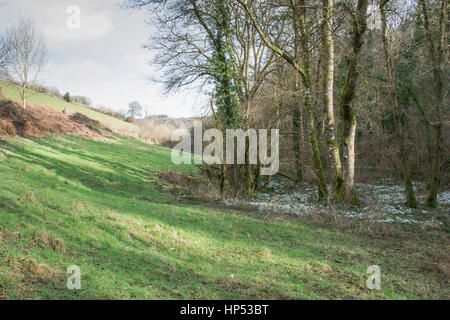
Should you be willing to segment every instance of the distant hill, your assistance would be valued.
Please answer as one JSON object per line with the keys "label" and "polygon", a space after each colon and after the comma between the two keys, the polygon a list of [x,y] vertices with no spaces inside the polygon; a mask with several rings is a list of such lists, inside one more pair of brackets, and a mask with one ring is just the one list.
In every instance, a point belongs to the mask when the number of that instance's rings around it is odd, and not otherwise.
{"label": "distant hill", "polygon": [[188,118],[180,117],[176,118],[174,117],[170,117],[166,115],[152,115],[139,120],[139,122],[149,122],[155,124],[164,124],[173,126],[176,129],[189,129],[193,126],[193,122],[197,120],[201,121],[201,119],[192,117]]}
{"label": "distant hill", "polygon": [[148,143],[162,145],[168,147],[172,147],[178,142],[170,140],[174,132],[183,135],[184,130],[190,131],[194,125],[194,121],[198,120],[201,121],[201,118],[176,118],[165,115],[152,115],[141,119],[137,120],[137,124],[140,129],[140,138]]}
{"label": "distant hill", "polygon": [[[139,130],[135,124],[129,123],[102,113],[83,106],[78,104],[70,103],[56,97],[50,96],[46,94],[37,92],[30,89],[28,93],[27,101],[34,104],[39,104],[47,106],[57,111],[61,112],[65,109],[68,114],[80,113],[94,120],[96,120],[108,127],[113,131],[119,134],[138,138]],[[21,99],[16,85],[6,82],[0,82],[0,84],[3,88],[3,94],[5,97],[14,101],[20,102]]]}

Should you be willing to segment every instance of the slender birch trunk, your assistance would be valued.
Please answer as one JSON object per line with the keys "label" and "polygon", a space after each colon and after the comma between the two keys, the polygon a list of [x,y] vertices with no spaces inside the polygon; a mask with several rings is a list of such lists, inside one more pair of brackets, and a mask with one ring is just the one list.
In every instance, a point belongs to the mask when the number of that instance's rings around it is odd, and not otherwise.
{"label": "slender birch trunk", "polygon": [[312,106],[311,99],[312,84],[311,77],[311,63],[308,45],[309,40],[306,28],[306,14],[305,1],[301,0],[298,3],[298,24],[300,35],[300,46],[303,65],[303,69],[307,77],[306,81],[304,81],[304,105],[307,111],[308,117],[307,122],[309,126],[311,136],[310,138],[312,150],[312,156],[316,174],[316,181],[318,188],[319,199],[327,198],[328,192],[326,185],[319,147],[318,142],[316,125],[314,117],[314,110]]}
{"label": "slender birch trunk", "polygon": [[26,109],[26,86],[27,85],[23,84],[22,89],[22,103],[23,109]]}
{"label": "slender birch trunk", "polygon": [[344,181],[344,200],[347,202],[356,202],[356,197],[354,193],[355,153],[355,142],[357,121],[356,116],[356,112],[353,103],[356,91],[356,84],[359,76],[358,71],[359,58],[361,49],[363,42],[363,36],[367,26],[367,15],[368,0],[358,0],[355,15],[353,22],[352,39],[352,50],[349,57],[349,67],[345,84],[341,96],[340,107],[340,111],[343,122],[343,133],[344,155],[343,159]]}
{"label": "slender birch trunk", "polygon": [[[304,152],[302,142],[304,138],[303,135],[302,105],[301,100],[302,95],[300,81],[300,75],[297,73],[295,76],[295,93],[294,93],[296,101],[293,110],[292,122],[294,135],[293,136],[294,140],[293,145],[296,161],[297,184],[300,184],[303,179],[303,169],[302,152]],[[297,62],[300,63],[300,55],[298,34],[297,29],[294,36],[295,45],[295,57]]]}
{"label": "slender birch trunk", "polygon": [[339,146],[337,139],[334,109],[334,46],[332,33],[333,23],[332,10],[333,0],[323,0],[323,15],[322,36],[323,66],[322,95],[323,110],[326,116],[325,130],[326,134],[329,158],[333,176],[332,180],[333,190],[333,196],[334,200],[341,201],[343,198],[344,187],[343,176],[343,172],[341,163]]}
{"label": "slender birch trunk", "polygon": [[405,140],[403,126],[401,119],[401,112],[397,97],[390,51],[390,45],[388,37],[387,28],[386,1],[380,5],[382,28],[382,36],[384,52],[386,72],[387,71],[388,89],[392,104],[394,118],[394,122],[397,140],[399,144],[399,153],[401,161],[403,177],[405,186],[406,206],[413,208],[417,207],[417,204],[412,183],[412,178],[409,163],[408,155],[405,144]]}
{"label": "slender birch trunk", "polygon": [[439,20],[437,34],[437,47],[436,47],[430,25],[428,6],[428,0],[420,0],[424,22],[425,35],[427,39],[430,58],[432,65],[434,84],[434,89],[437,100],[434,110],[433,123],[435,134],[432,155],[432,160],[427,205],[430,207],[437,207],[437,195],[440,183],[440,169],[442,138],[442,129],[441,112],[446,110],[443,83],[443,78],[446,62],[447,38],[446,40],[448,17],[447,0],[440,0]]}

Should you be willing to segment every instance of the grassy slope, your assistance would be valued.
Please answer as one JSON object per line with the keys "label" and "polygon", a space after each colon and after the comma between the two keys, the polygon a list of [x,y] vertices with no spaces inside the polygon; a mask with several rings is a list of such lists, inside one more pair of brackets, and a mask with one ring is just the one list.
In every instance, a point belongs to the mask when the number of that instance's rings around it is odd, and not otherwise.
{"label": "grassy slope", "polygon": [[[229,209],[178,203],[172,196],[155,189],[155,170],[169,170],[195,173],[195,168],[190,166],[179,167],[171,164],[169,150],[118,137],[103,141],[94,141],[76,137],[63,136],[44,139],[0,138],[0,296],[11,298],[66,298],[70,299],[103,298],[205,298],[357,298],[448,298],[444,281],[426,263],[432,255],[444,251],[443,236],[435,232],[431,236],[432,241],[423,239],[420,232],[409,238],[372,237],[363,233],[338,231],[334,228],[306,223],[291,217],[262,216],[255,212],[246,213]],[[365,290],[366,267],[378,263],[382,272],[382,291]],[[80,266],[82,274],[82,291],[71,291],[66,288],[66,268],[73,264]]]}
{"label": "grassy slope", "polygon": [[[36,92],[32,90],[28,90],[27,96],[28,94],[27,102],[48,106],[60,112],[65,109],[70,113],[78,112],[87,116],[104,124],[117,132],[124,132],[137,130],[136,129],[135,125],[85,107],[75,104],[41,93]],[[6,98],[20,102],[21,100],[19,93],[16,86],[10,83],[4,82],[0,82],[0,84],[3,88],[3,92]]]}

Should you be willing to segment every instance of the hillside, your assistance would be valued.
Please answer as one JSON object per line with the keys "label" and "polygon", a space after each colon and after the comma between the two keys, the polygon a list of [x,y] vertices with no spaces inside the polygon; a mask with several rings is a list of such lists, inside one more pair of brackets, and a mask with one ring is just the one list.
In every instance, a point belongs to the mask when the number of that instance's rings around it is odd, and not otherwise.
{"label": "hillside", "polygon": [[[138,129],[135,125],[96,111],[80,105],[67,102],[58,98],[34,91],[35,90],[28,90],[27,102],[35,104],[39,104],[47,106],[57,111],[61,112],[65,109],[69,114],[78,112],[90,118],[98,121],[108,127],[115,132],[124,135],[136,137],[138,133]],[[20,102],[21,99],[18,91],[15,85],[7,82],[0,82],[0,84],[3,88],[3,93],[5,97],[14,101]]]}
{"label": "hillside", "polygon": [[[159,172],[177,172],[181,174],[198,175],[198,170],[193,166],[174,166],[170,159],[170,150],[119,136],[94,140],[61,134],[43,139],[0,137],[0,297],[4,299],[167,299],[179,298],[206,299],[303,299],[334,298],[363,299],[448,298],[446,276],[440,267],[448,261],[445,232],[414,226],[401,226],[397,228],[383,224],[372,224],[364,221],[311,216],[305,218],[273,213],[261,213],[250,208],[228,207],[219,203],[204,203],[182,200],[176,187],[164,180]],[[368,290],[365,285],[367,266],[379,264],[382,274],[382,290]],[[81,267],[81,291],[68,290],[66,286],[66,270],[71,264]]]}

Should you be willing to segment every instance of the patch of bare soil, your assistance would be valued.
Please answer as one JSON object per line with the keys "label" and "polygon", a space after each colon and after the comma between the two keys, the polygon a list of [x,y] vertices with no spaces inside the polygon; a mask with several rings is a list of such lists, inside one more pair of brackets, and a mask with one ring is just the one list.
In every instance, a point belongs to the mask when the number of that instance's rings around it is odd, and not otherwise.
{"label": "patch of bare soil", "polygon": [[70,120],[74,121],[75,122],[84,125],[92,130],[102,133],[104,129],[105,130],[109,130],[108,128],[98,121],[90,118],[85,115],[82,114],[77,112],[77,113],[72,114],[69,116]]}
{"label": "patch of bare soil", "polygon": [[104,131],[108,129],[96,121],[77,113],[70,116],[56,111],[45,106],[33,104],[27,104],[27,108],[23,109],[19,104],[9,100],[0,100],[0,135],[20,136],[29,137],[41,137],[48,133],[61,134],[68,134],[90,138],[103,137],[109,135]]}

